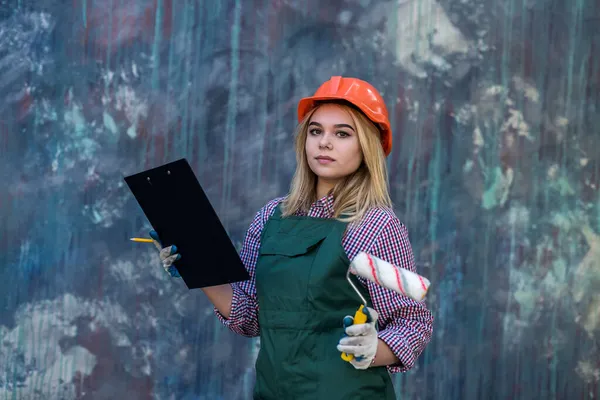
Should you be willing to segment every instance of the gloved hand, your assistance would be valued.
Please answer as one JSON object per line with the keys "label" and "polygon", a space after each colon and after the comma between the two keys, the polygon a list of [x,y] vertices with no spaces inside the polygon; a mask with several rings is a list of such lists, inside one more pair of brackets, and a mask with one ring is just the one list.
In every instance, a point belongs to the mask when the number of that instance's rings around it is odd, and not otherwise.
{"label": "gloved hand", "polygon": [[355,357],[349,362],[357,369],[368,369],[376,355],[378,343],[378,337],[376,327],[378,316],[377,311],[368,307],[363,308],[367,314],[367,323],[352,325],[354,318],[351,316],[346,316],[343,321],[346,335],[339,342],[337,348],[340,352],[351,353]]}
{"label": "gloved hand", "polygon": [[181,277],[178,271],[174,265],[172,265],[175,261],[180,259],[181,255],[177,253],[177,247],[174,245],[163,248],[161,244],[156,231],[153,230],[149,232],[154,244],[159,251],[159,257],[164,269],[169,273],[171,277]]}

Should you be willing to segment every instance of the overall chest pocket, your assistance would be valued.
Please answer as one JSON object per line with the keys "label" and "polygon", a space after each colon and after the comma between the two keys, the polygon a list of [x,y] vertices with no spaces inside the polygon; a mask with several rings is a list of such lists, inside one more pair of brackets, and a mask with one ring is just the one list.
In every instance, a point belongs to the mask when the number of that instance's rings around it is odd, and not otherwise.
{"label": "overall chest pocket", "polygon": [[287,235],[284,237],[279,237],[275,236],[267,238],[261,245],[259,252],[260,255],[265,256],[282,256],[291,258],[306,255],[315,249],[324,241],[327,236],[327,232],[324,232],[318,235],[306,236]]}
{"label": "overall chest pocket", "polygon": [[307,309],[307,293],[310,281],[311,271],[318,256],[321,246],[327,235],[323,234],[309,237],[303,236],[273,236],[265,239],[260,247],[256,271],[256,282],[261,310],[273,310],[291,312],[289,311],[299,312]]}

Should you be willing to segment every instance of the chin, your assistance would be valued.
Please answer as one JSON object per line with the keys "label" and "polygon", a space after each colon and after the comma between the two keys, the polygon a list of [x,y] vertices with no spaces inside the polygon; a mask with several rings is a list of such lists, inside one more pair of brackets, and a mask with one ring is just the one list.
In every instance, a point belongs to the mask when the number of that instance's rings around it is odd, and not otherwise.
{"label": "chin", "polygon": [[317,170],[313,170],[313,171],[317,177],[318,178],[323,179],[329,181],[335,181],[343,178],[344,176],[343,174],[335,173],[331,173],[331,171],[324,171],[316,169]]}
{"label": "chin", "polygon": [[324,166],[320,164],[316,163],[309,163],[309,167],[315,175],[319,178],[329,180],[338,180],[348,175],[342,171],[341,172],[339,167]]}
{"label": "chin", "polygon": [[319,177],[327,178],[331,176],[335,176],[336,175],[331,169],[331,168],[324,167],[320,165],[310,165],[310,168],[313,173]]}

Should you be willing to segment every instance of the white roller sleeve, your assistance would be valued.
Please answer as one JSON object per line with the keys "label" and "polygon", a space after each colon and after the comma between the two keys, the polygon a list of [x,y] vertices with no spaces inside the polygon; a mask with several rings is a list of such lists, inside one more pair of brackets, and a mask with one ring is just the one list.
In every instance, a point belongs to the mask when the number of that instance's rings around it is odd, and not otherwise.
{"label": "white roller sleeve", "polygon": [[415,273],[403,268],[398,267],[377,257],[361,251],[352,261],[349,267],[351,273],[360,276],[388,289],[393,290],[417,301],[422,301],[426,295],[430,284],[429,280]]}

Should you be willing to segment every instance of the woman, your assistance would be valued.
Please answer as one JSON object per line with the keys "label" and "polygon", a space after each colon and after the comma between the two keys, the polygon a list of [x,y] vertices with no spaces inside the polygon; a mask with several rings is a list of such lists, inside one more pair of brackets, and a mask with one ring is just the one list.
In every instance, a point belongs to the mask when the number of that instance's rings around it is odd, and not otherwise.
{"label": "woman", "polygon": [[[247,232],[240,255],[251,277],[248,281],[202,289],[215,307],[215,313],[225,326],[240,335],[261,337],[261,347],[256,363],[255,399],[395,399],[390,373],[404,372],[411,369],[431,337],[433,317],[424,305],[361,278],[365,296],[369,302],[367,323],[347,326],[361,301],[345,279],[348,264],[358,252],[364,251],[403,268],[415,271],[414,259],[406,228],[394,214],[388,191],[386,161],[392,146],[392,134],[385,104],[377,90],[368,83],[354,78],[333,77],[319,88],[314,96],[302,99],[299,104],[296,143],[297,167],[288,196],[271,200],[257,213]],[[173,246],[161,248],[156,233],[152,232],[163,266],[174,276],[178,275],[172,263],[181,257]],[[354,359],[347,363],[341,359],[340,352],[354,354]]]}

